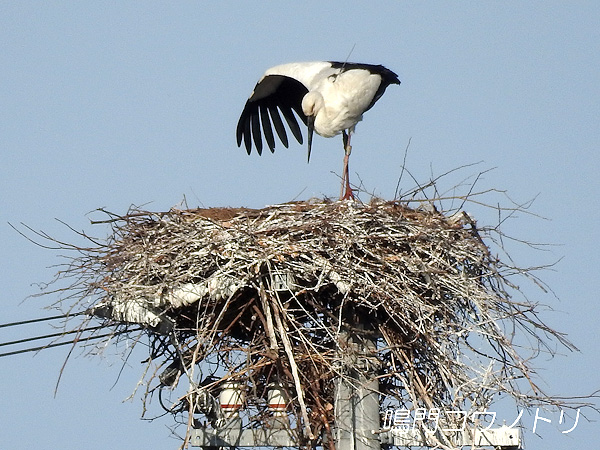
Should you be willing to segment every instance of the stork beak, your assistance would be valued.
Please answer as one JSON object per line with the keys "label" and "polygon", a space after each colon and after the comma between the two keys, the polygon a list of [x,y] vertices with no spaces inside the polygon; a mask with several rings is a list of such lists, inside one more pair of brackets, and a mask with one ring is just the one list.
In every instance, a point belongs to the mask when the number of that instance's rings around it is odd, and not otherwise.
{"label": "stork beak", "polygon": [[311,116],[307,116],[308,134],[308,158],[307,162],[310,162],[311,149],[312,145],[312,139],[314,131],[314,126],[315,116],[313,115],[309,115]]}

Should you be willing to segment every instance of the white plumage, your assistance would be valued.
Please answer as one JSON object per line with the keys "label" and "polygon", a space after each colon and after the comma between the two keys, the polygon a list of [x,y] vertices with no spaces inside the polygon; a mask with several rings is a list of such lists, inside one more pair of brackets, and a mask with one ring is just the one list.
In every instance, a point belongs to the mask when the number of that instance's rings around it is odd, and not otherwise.
{"label": "white plumage", "polygon": [[302,134],[294,113],[308,126],[308,161],[311,153],[313,131],[324,137],[332,137],[343,132],[343,138],[345,154],[342,181],[343,198],[353,198],[348,177],[348,159],[351,151],[350,137],[356,125],[362,118],[363,113],[370,109],[383,94],[390,84],[401,84],[396,74],[383,66],[366,64],[335,62],[304,62],[279,65],[268,69],[259,81],[247,102],[237,125],[237,142],[239,147],[244,142],[247,152],[251,152],[253,142],[258,153],[262,155],[263,143],[263,135],[269,149],[273,152],[275,148],[274,128],[283,145],[288,148],[288,137],[280,113],[282,114],[291,132],[301,145],[303,141]]}

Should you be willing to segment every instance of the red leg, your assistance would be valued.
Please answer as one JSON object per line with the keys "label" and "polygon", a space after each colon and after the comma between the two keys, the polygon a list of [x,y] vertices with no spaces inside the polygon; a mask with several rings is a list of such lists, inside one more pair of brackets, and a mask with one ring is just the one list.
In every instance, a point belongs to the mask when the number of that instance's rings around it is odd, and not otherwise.
{"label": "red leg", "polygon": [[342,176],[342,184],[340,196],[340,200],[355,199],[350,185],[349,178],[349,170],[348,166],[350,153],[351,153],[350,136],[350,132],[343,131],[344,150],[345,150],[344,162]]}

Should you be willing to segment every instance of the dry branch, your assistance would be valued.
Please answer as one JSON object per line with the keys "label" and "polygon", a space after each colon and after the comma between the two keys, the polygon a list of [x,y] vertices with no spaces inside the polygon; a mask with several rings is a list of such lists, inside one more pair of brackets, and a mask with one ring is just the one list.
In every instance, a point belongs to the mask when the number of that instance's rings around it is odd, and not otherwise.
{"label": "dry branch", "polygon": [[374,201],[367,205],[348,202],[311,201],[271,206],[262,209],[226,208],[179,210],[157,213],[134,210],[124,216],[108,215],[112,232],[107,240],[90,248],[80,248],[60,276],[75,280],[64,291],[67,299],[81,301],[62,305],[71,310],[83,309],[113,325],[142,324],[150,340],[151,361],[165,369],[147,372],[148,395],[155,390],[169,391],[178,383],[187,383],[186,392],[170,410],[175,414],[190,411],[189,428],[199,396],[218,393],[219,384],[230,379],[243,382],[247,387],[248,423],[265,425],[267,416],[264,395],[270,382],[278,381],[288,388],[292,401],[288,407],[305,445],[320,445],[319,430],[331,430],[335,377],[343,376],[353,351],[341,343],[340,332],[349,333],[377,341],[377,347],[367,359],[371,368],[376,367],[382,395],[410,408],[486,408],[498,392],[512,397],[521,405],[556,402],[538,389],[529,355],[518,349],[524,335],[533,340],[532,349],[547,348],[548,337],[573,348],[564,336],[544,325],[537,316],[538,305],[511,297],[514,275],[528,275],[527,271],[502,262],[486,245],[491,230],[479,228],[471,217],[462,212],[447,216],[432,209],[411,209],[401,202]]}

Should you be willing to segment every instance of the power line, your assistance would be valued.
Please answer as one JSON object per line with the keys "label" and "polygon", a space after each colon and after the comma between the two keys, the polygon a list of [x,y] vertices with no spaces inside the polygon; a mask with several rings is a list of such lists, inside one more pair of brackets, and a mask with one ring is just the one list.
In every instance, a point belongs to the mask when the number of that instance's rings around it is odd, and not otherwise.
{"label": "power line", "polygon": [[43,350],[49,348],[61,346],[66,345],[74,345],[80,342],[83,342],[100,339],[113,336],[124,333],[134,331],[138,331],[139,329],[135,330],[129,330],[121,332],[116,333],[114,332],[96,336],[91,336],[84,338],[76,339],[72,341],[63,342],[55,343],[51,343],[44,346],[35,347],[4,353],[0,353],[0,357],[10,356],[23,353],[38,351]]}
{"label": "power line", "polygon": [[86,314],[85,312],[77,312],[79,313],[65,314],[61,315],[42,318],[37,319],[33,319],[22,321],[3,324],[0,324],[0,328],[20,325],[40,322],[53,320],[65,318]]}
{"label": "power line", "polygon": [[79,330],[65,331],[62,332],[33,337],[13,341],[5,342],[0,342],[0,347],[11,345],[15,345],[17,344],[39,340],[47,338],[58,337],[70,334],[87,332],[88,331],[92,331],[100,329],[106,327],[100,326],[95,326],[97,327],[92,327],[84,329]]}

